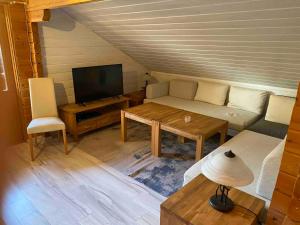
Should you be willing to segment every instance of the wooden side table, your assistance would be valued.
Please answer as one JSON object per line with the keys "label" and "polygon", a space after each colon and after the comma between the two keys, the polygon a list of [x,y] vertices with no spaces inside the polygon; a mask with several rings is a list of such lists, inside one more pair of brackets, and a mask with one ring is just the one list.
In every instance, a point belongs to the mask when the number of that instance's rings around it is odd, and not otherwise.
{"label": "wooden side table", "polygon": [[146,93],[144,89],[143,90],[132,92],[124,95],[130,99],[129,102],[130,107],[131,107],[143,104],[143,102],[146,96]]}
{"label": "wooden side table", "polygon": [[264,201],[255,197],[233,188],[229,191],[229,196],[236,205],[232,211],[228,213],[223,213],[216,210],[210,206],[208,200],[214,194],[217,187],[217,184],[209,180],[201,174],[161,204],[161,212],[160,225],[257,225],[257,217],[263,209],[265,204]]}

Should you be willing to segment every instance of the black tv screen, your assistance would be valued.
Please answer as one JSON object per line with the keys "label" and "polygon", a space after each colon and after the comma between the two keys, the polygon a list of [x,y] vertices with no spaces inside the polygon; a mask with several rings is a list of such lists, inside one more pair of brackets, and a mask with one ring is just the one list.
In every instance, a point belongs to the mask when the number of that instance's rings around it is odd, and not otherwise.
{"label": "black tv screen", "polygon": [[88,67],[78,68],[73,68],[72,71],[76,103],[82,103],[103,98],[118,96],[123,94],[123,81],[122,64],[116,64],[114,65],[109,65]]}

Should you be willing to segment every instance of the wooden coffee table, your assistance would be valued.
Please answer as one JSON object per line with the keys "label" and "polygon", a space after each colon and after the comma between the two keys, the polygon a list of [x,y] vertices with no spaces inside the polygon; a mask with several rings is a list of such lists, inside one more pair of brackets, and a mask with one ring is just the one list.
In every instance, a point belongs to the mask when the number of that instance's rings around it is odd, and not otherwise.
{"label": "wooden coffee table", "polygon": [[[187,138],[196,141],[196,160],[200,160],[202,156],[203,150],[203,145],[205,140],[210,137],[218,133],[221,135],[220,140],[220,145],[222,145],[225,141],[226,136],[228,128],[228,121],[222,120],[191,112],[180,110],[180,111],[161,119],[159,125],[155,126],[154,134],[157,136],[156,139],[160,140],[160,131],[163,130],[173,133],[179,136]],[[160,141],[155,143],[155,147],[154,152],[157,152],[157,156],[159,156],[161,150]],[[191,116],[191,121],[187,123],[184,120],[185,116]]]}
{"label": "wooden coffee table", "polygon": [[264,201],[248,194],[233,188],[229,191],[229,196],[233,201],[235,205],[234,209],[227,213],[220,212],[211,207],[209,203],[209,198],[214,195],[217,187],[217,184],[209,180],[202,175],[200,175],[174,194],[169,197],[166,201],[161,204],[161,211],[160,224],[163,225],[233,225],[257,225],[257,217],[263,209],[265,204]]}
{"label": "wooden coffee table", "polygon": [[[161,156],[161,130],[164,130],[186,138],[191,139],[196,141],[196,160],[201,160],[203,149],[203,144],[206,139],[218,133],[221,133],[220,144],[224,144],[229,122],[226,121],[179,109],[155,103],[148,103],[131,108],[125,109],[121,111],[121,139],[125,142],[127,138],[127,119],[133,120],[152,126],[151,145],[152,154],[156,156]],[[185,116],[191,116],[191,122],[186,123],[184,120]]]}

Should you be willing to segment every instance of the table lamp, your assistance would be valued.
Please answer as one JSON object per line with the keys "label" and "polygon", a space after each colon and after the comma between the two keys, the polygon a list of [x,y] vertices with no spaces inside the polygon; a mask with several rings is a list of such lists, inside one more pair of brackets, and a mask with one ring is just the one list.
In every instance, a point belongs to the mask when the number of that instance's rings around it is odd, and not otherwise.
{"label": "table lamp", "polygon": [[147,86],[151,80],[153,78],[148,74],[150,73],[145,73],[144,78],[145,83],[145,87],[147,87]]}
{"label": "table lamp", "polygon": [[234,203],[228,196],[229,191],[230,187],[243,186],[250,184],[254,178],[252,171],[247,167],[240,157],[236,155],[231,151],[222,152],[217,154],[210,157],[203,163],[202,168],[202,173],[210,180],[218,184],[219,184],[214,195],[210,198],[209,202],[212,207],[219,211],[223,212],[227,212],[231,211],[234,207]]}

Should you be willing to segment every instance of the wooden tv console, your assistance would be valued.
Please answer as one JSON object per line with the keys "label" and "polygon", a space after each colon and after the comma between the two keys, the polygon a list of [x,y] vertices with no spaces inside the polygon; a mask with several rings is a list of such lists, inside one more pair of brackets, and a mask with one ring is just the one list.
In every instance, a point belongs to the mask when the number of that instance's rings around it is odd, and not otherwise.
{"label": "wooden tv console", "polygon": [[129,98],[122,96],[117,97],[99,100],[87,103],[83,105],[75,104],[75,103],[63,105],[59,107],[59,114],[62,120],[65,122],[67,130],[73,136],[75,140],[78,140],[78,135],[80,135],[90,131],[110,125],[115,123],[120,122],[120,110],[129,107]]}

